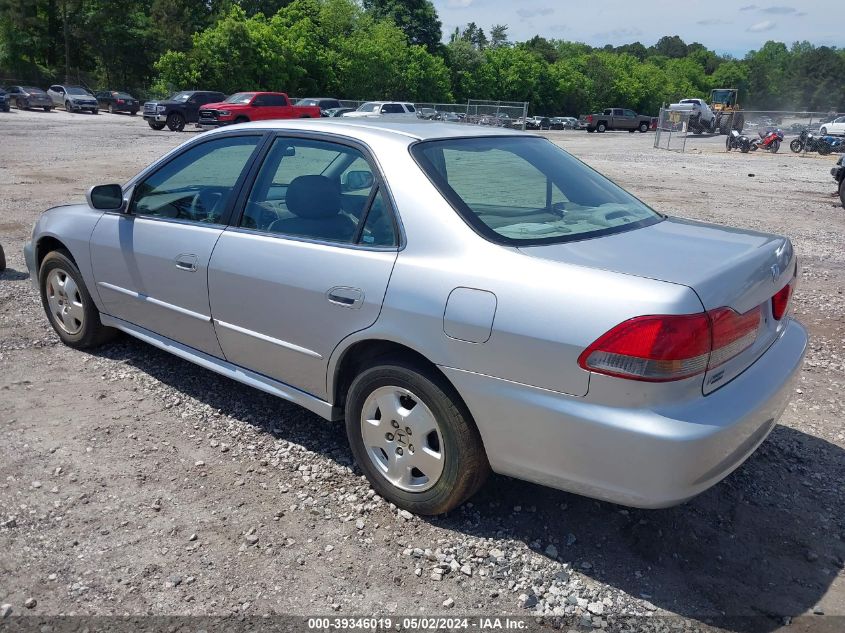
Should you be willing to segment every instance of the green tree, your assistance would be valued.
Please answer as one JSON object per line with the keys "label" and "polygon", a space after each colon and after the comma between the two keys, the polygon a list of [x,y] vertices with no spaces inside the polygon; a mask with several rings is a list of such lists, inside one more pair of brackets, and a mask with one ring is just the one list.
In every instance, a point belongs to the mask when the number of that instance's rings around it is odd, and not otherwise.
{"label": "green tree", "polygon": [[386,19],[391,19],[405,34],[410,43],[425,46],[429,52],[435,52],[440,48],[442,35],[442,26],[434,6],[429,0],[363,0],[363,5],[377,20]]}

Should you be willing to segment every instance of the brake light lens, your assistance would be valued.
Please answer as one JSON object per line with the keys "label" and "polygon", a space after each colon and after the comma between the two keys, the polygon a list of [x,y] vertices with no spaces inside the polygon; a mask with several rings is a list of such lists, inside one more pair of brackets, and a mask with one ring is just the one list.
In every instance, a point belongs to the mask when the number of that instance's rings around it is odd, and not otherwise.
{"label": "brake light lens", "polygon": [[794,277],[788,284],[772,297],[772,312],[775,320],[780,320],[785,316],[788,311],[790,301],[795,280]]}
{"label": "brake light lens", "polygon": [[615,327],[591,344],[578,359],[579,366],[586,370],[622,378],[652,382],[667,382],[691,377],[723,364],[752,345],[756,339],[761,325],[762,310],[759,306],[741,315],[729,308],[721,308],[707,312],[688,315],[660,315],[637,317]]}

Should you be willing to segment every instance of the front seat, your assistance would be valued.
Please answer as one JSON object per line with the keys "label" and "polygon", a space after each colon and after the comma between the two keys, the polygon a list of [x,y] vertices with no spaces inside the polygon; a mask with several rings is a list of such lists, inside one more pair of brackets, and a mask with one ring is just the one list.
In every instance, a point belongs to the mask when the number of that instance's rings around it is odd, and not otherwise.
{"label": "front seat", "polygon": [[287,188],[285,203],[287,210],[297,217],[276,220],[270,225],[269,231],[317,239],[324,239],[340,241],[351,241],[356,229],[356,223],[341,213],[341,195],[340,186],[337,181],[321,175],[307,175],[294,178]]}

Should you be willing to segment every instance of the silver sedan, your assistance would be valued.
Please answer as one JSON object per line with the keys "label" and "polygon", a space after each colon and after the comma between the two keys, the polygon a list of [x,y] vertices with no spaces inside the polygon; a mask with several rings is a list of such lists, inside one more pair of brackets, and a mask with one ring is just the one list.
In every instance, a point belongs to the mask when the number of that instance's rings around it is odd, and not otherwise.
{"label": "silver sedan", "polygon": [[240,124],[196,137],[164,156],[124,185],[93,186],[85,204],[57,207],[42,214],[24,254],[50,322],[64,343],[80,349],[103,343],[119,330],[235,380],[292,401],[330,420],[343,420],[355,461],[378,493],[400,507],[424,514],[444,513],[473,495],[491,471],[639,508],[679,504],[715,484],[736,468],[763,442],[784,409],[807,347],[807,332],[789,314],[799,266],[789,239],[662,216],[549,141],[509,130],[417,121],[320,120]]}

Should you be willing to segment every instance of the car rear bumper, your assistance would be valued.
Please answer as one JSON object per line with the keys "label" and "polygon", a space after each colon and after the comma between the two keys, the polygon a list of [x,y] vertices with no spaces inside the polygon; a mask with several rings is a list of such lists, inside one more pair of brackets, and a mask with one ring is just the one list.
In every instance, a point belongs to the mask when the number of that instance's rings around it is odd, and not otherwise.
{"label": "car rear bumper", "polygon": [[741,465],[768,435],[788,403],[794,381],[800,370],[808,339],[804,327],[792,320],[779,338],[762,357],[731,382],[711,394],[678,405],[653,408],[619,408],[592,403],[587,400],[459,370],[441,367],[465,400],[478,426],[493,471],[587,496],[634,507],[657,508],[678,504],[708,489]]}

